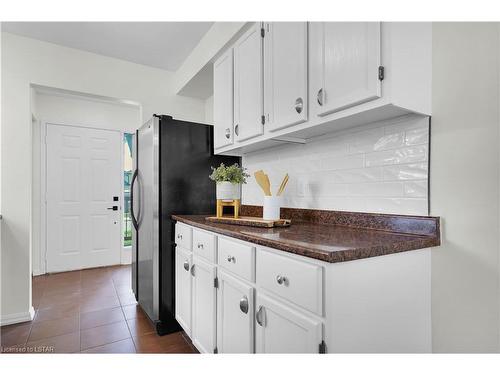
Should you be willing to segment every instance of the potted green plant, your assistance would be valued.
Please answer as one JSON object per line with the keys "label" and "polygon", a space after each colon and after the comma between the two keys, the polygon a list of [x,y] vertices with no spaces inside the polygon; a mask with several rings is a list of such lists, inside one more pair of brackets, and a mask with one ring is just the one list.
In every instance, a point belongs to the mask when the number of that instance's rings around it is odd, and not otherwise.
{"label": "potted green plant", "polygon": [[209,178],[216,182],[216,199],[229,200],[241,199],[241,185],[246,183],[246,179],[250,176],[246,171],[246,168],[241,167],[236,163],[227,167],[222,162],[219,167],[216,168],[212,167],[212,172]]}

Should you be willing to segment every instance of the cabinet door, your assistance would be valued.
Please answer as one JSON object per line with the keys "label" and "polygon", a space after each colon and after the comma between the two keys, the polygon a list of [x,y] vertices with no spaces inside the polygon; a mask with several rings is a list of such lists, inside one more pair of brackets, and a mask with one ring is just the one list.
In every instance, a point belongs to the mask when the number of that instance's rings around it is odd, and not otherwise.
{"label": "cabinet door", "polygon": [[320,345],[322,341],[322,324],[320,320],[311,318],[289,307],[284,305],[261,293],[257,293],[256,304],[256,353],[318,353]]}
{"label": "cabinet door", "polygon": [[236,141],[240,142],[259,135],[263,134],[263,126],[262,122],[263,110],[263,50],[261,32],[261,23],[256,23],[253,27],[244,34],[236,43],[234,47],[234,131]]}
{"label": "cabinet door", "polygon": [[175,314],[176,319],[189,337],[191,334],[191,315],[192,293],[192,279],[190,271],[192,263],[192,257],[191,252],[180,247],[177,246],[175,256]]}
{"label": "cabinet door", "polygon": [[264,53],[264,105],[266,117],[266,128],[272,131],[303,122],[307,120],[308,112],[307,105],[308,101],[307,88],[307,22],[274,22],[265,24]]}
{"label": "cabinet door", "polygon": [[254,353],[254,312],[253,289],[250,285],[231,276],[224,272],[219,270],[219,286],[217,294],[217,313],[218,317],[217,326],[217,346],[220,353]]}
{"label": "cabinet door", "polygon": [[381,97],[381,83],[379,79],[379,69],[381,57],[381,39],[379,22],[324,22],[324,23],[310,23],[311,65],[311,77],[314,82],[311,95],[315,98],[310,102],[314,103],[315,113],[321,116],[360,104]]}
{"label": "cabinet door", "polygon": [[214,64],[214,94],[213,98],[214,118],[214,146],[216,149],[233,143],[233,50],[229,49],[226,53],[219,58]]}
{"label": "cabinet door", "polygon": [[216,346],[216,290],[214,286],[214,280],[216,276],[216,267],[193,255],[193,267],[192,271],[193,281],[192,322],[192,340],[194,344],[200,352],[209,353],[213,353]]}

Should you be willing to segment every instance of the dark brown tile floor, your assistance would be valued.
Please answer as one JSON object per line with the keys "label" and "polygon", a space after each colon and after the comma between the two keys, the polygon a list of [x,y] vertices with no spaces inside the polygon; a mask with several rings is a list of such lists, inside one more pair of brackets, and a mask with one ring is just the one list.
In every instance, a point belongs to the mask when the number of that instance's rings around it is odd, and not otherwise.
{"label": "dark brown tile floor", "polygon": [[33,278],[33,305],[36,312],[34,321],[0,327],[1,347],[3,353],[9,352],[102,353],[196,353],[197,351],[183,332],[158,337],[151,322],[137,304],[131,290],[131,275],[130,266],[115,266],[39,276]]}

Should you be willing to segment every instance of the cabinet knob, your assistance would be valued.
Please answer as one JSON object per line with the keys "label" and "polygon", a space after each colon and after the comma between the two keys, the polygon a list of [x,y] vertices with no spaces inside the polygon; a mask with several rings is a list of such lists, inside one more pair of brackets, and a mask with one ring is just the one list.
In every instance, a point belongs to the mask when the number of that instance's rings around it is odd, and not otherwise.
{"label": "cabinet knob", "polygon": [[190,271],[192,276],[195,276],[195,266],[194,263],[191,267],[191,271]]}
{"label": "cabinet knob", "polygon": [[183,236],[180,234],[178,234],[177,237],[178,239],[182,239]]}
{"label": "cabinet knob", "polygon": [[285,284],[285,286],[287,282],[287,278],[286,277],[281,275],[277,275],[276,280],[279,285]]}
{"label": "cabinet knob", "polygon": [[243,296],[240,300],[239,304],[240,308],[241,311],[245,314],[249,313],[248,312],[249,307],[248,300],[247,296]]}
{"label": "cabinet knob", "polygon": [[225,136],[228,140],[230,137],[230,130],[231,129],[227,128],[225,130]]}
{"label": "cabinet knob", "polygon": [[323,106],[323,88],[322,88],[318,91],[317,96],[317,101],[320,106]]}
{"label": "cabinet knob", "polygon": [[228,262],[232,262],[235,263],[236,261],[234,256],[228,255],[227,260]]}
{"label": "cabinet knob", "polygon": [[256,314],[256,320],[258,324],[262,327],[265,327],[265,314],[264,307],[261,305],[258,310]]}
{"label": "cabinet knob", "polygon": [[300,114],[302,112],[303,108],[303,99],[300,97],[296,99],[295,104],[295,108],[296,112]]}
{"label": "cabinet knob", "polygon": [[198,243],[197,246],[198,249],[203,249],[204,247],[204,245],[202,243]]}
{"label": "cabinet knob", "polygon": [[185,270],[188,271],[189,271],[189,262],[186,260],[183,265]]}
{"label": "cabinet knob", "polygon": [[237,123],[234,128],[235,135],[238,136],[239,136],[239,126]]}

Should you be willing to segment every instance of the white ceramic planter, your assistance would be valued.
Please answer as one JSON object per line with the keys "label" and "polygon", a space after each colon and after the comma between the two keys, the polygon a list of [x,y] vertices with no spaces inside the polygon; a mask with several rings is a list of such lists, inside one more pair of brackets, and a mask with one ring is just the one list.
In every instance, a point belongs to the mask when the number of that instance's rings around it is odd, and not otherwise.
{"label": "white ceramic planter", "polygon": [[230,182],[220,182],[216,183],[216,199],[229,200],[241,199],[241,184],[234,184]]}

